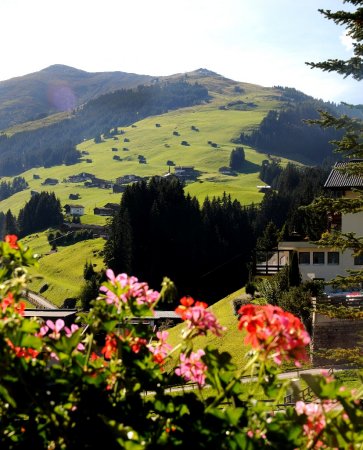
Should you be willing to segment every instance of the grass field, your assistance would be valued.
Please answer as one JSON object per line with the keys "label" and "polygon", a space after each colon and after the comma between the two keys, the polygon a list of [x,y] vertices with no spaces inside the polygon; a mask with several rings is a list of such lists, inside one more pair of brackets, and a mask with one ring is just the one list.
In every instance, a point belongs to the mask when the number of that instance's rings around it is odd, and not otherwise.
{"label": "grass field", "polygon": [[[271,108],[279,108],[276,92],[271,89],[240,83],[245,93],[235,93],[236,82],[211,77],[207,83],[213,98],[209,103],[169,112],[160,116],[149,117],[128,127],[122,127],[126,134],[118,136],[118,140],[108,139],[97,145],[92,140],[85,141],[78,146],[78,150],[88,152],[83,161],[74,165],[32,169],[21,174],[29,184],[29,189],[0,202],[0,211],[11,209],[14,215],[18,213],[30,196],[30,191],[54,191],[63,205],[70,203],[69,194],[79,193],[80,199],[75,202],[84,205],[87,216],[93,216],[93,208],[111,202],[119,202],[122,194],[115,194],[109,189],[86,188],[83,184],[70,183],[65,181],[69,176],[83,172],[93,173],[97,177],[113,181],[118,177],[128,174],[135,174],[146,177],[165,174],[168,169],[166,163],[169,159],[177,165],[193,165],[201,174],[199,180],[186,186],[187,192],[198,197],[201,203],[206,196],[220,196],[225,191],[244,204],[261,201],[262,195],[255,186],[261,184],[258,175],[262,160],[267,159],[267,155],[259,153],[249,147],[245,147],[247,164],[244,171],[235,176],[226,176],[219,173],[218,169],[223,166],[228,166],[231,150],[237,146],[230,141],[239,136],[241,132],[256,127]],[[247,112],[231,109],[223,110],[219,108],[235,101],[253,102],[256,106]],[[46,186],[42,184],[46,178],[55,178],[60,182],[55,186]],[[147,164],[139,164],[138,155],[145,156]],[[112,158],[116,155],[120,156],[121,162]],[[189,146],[181,145],[182,141],[188,142]],[[218,145],[215,149],[207,141]],[[34,179],[33,175],[38,175],[41,179]],[[91,223],[91,217],[87,217],[87,223]],[[96,217],[94,223],[101,223]],[[175,136],[173,132],[178,132],[179,136]],[[86,158],[93,162],[87,163]],[[117,148],[117,153],[111,150]],[[125,137],[129,142],[124,142]]]}
{"label": "grass field", "polygon": [[40,255],[39,264],[38,268],[31,268],[29,272],[35,278],[29,287],[33,290],[37,292],[46,285],[49,287],[42,293],[45,297],[58,306],[60,306],[66,298],[78,296],[80,289],[84,282],[83,275],[83,270],[85,262],[93,262],[96,272],[103,268],[102,250],[104,245],[104,240],[100,238],[96,239],[79,242],[71,246],[59,246],[57,253],[50,253],[50,246],[47,240],[47,232],[27,236],[21,242],[30,247],[34,253]]}
{"label": "grass field", "polygon": [[[93,209],[110,202],[119,203],[122,194],[113,194],[111,189],[88,188],[82,183],[71,183],[66,181],[69,176],[85,172],[91,173],[100,178],[113,181],[118,177],[128,174],[135,174],[145,177],[165,174],[169,168],[166,163],[169,159],[177,165],[192,165],[200,174],[198,181],[186,184],[185,191],[198,198],[201,204],[206,197],[221,196],[225,192],[244,204],[259,203],[263,197],[256,186],[261,184],[259,173],[261,163],[267,156],[245,146],[246,163],[243,171],[235,176],[222,175],[219,171],[220,167],[229,165],[230,152],[237,146],[230,141],[242,132],[257,126],[270,109],[279,107],[277,92],[272,89],[236,82],[218,77],[211,77],[202,81],[207,84],[212,97],[210,103],[181,109],[145,119],[123,128],[124,134],[97,144],[92,140],[85,141],[78,145],[79,150],[87,153],[83,161],[75,165],[33,169],[21,174],[29,184],[29,189],[0,202],[0,211],[6,212],[9,208],[15,216],[30,198],[30,190],[54,192],[63,206],[69,203],[83,204],[86,213],[80,220],[86,224],[106,224],[107,218],[93,215]],[[45,255],[50,250],[44,232],[24,239],[35,251],[44,255],[39,262],[38,272],[45,280],[35,280],[32,288],[36,291],[46,283],[49,287],[43,295],[60,305],[66,297],[76,297],[83,281],[82,274],[85,262],[90,259],[100,268],[102,264],[100,253],[104,243],[101,239],[77,244],[70,247],[59,247],[57,253]],[[256,106],[246,111],[241,111],[225,106],[234,101],[250,102]],[[57,178],[58,184],[54,186],[43,185],[45,178]],[[138,155],[146,157],[147,164],[139,164]],[[75,201],[69,200],[70,194],[79,194],[79,199]],[[235,89],[237,85],[244,91],[238,93]],[[37,127],[37,123],[30,123],[29,128]],[[114,159],[115,154],[120,157],[120,161]],[[190,81],[199,81],[197,76]],[[186,141],[188,145],[182,145],[182,141]]]}

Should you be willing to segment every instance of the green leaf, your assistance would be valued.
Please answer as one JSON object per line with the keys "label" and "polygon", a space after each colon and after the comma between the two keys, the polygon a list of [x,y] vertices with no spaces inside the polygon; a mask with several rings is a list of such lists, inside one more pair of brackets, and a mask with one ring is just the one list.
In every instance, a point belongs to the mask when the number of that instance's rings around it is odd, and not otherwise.
{"label": "green leaf", "polygon": [[119,323],[119,321],[117,320],[110,320],[102,323],[103,328],[106,332],[110,332],[114,331],[114,330]]}
{"label": "green leaf", "polygon": [[237,426],[244,411],[244,409],[242,408],[229,408],[226,410],[226,414],[228,421],[230,424],[231,425]]}
{"label": "green leaf", "polygon": [[28,347],[32,348],[36,350],[40,350],[42,346],[42,340],[38,337],[32,335],[26,334],[28,335],[23,335],[21,339],[20,346],[24,347]]}
{"label": "green leaf", "polygon": [[26,319],[24,319],[21,324],[20,330],[24,332],[33,334],[33,333],[37,332],[39,328],[39,324],[36,322],[32,320]]}
{"label": "green leaf", "polygon": [[5,386],[1,385],[0,386],[0,396],[8,403],[14,408],[17,406],[15,401],[11,396]]}
{"label": "green leaf", "polygon": [[305,374],[301,374],[300,376],[318,397],[320,397],[322,391],[321,384],[321,379],[322,379],[320,375]]}

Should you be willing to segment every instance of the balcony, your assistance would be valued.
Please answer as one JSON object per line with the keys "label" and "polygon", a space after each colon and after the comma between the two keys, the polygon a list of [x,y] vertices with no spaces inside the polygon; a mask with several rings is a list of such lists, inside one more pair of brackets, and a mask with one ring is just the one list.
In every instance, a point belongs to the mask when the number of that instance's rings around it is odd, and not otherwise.
{"label": "balcony", "polygon": [[288,263],[289,259],[289,251],[283,251],[276,249],[272,249],[274,250],[263,252],[258,250],[255,255],[254,275],[259,276],[269,276],[273,275],[277,273]]}

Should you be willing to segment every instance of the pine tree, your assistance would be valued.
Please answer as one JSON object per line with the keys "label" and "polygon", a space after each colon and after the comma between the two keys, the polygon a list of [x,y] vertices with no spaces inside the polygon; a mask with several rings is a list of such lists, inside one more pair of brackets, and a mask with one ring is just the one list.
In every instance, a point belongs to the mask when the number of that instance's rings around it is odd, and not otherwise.
{"label": "pine tree", "polygon": [[300,286],[302,280],[301,279],[301,275],[299,269],[298,255],[297,252],[293,252],[292,255],[290,263],[288,269],[288,273],[289,287],[296,287]]}
{"label": "pine tree", "polygon": [[238,171],[242,169],[244,165],[245,161],[245,155],[244,148],[242,147],[236,147],[238,148],[232,150],[230,157],[230,160],[229,165],[232,170]]}
{"label": "pine tree", "polygon": [[[328,10],[319,10],[328,20],[332,20],[338,25],[345,25],[348,35],[353,41],[353,56],[347,60],[330,59],[324,62],[306,63],[313,68],[318,68],[324,71],[336,72],[346,77],[350,76],[358,81],[363,81],[363,0],[344,0],[344,3],[350,3],[356,7],[355,11],[342,11],[332,12]],[[347,160],[343,170],[348,175],[355,175],[363,178],[363,161],[348,162],[352,159],[363,159],[363,121],[346,115],[337,118],[326,112],[320,111],[321,119],[313,122],[325,128],[330,127],[345,131],[343,138],[334,142],[337,152],[341,153]],[[363,210],[363,196],[361,192],[356,199],[341,198],[337,199],[331,199],[319,198],[312,204],[316,211],[324,211],[348,213],[355,213]],[[355,256],[363,255],[363,237],[358,237],[353,233],[324,233],[318,243],[320,245],[344,249],[352,249]],[[363,282],[363,270],[351,270],[349,277],[338,277],[335,282],[346,285],[359,283]]]}
{"label": "pine tree", "polygon": [[19,233],[18,226],[15,216],[13,216],[13,215],[10,209],[9,209],[6,214],[5,216],[4,229],[4,235],[11,234],[15,234],[17,235]]}
{"label": "pine tree", "polygon": [[45,192],[34,194],[31,198],[20,211],[18,216],[19,230],[20,236],[24,236],[33,232],[59,225],[63,222],[63,217],[61,209],[61,205],[59,199],[55,196],[54,192],[51,193]]}
{"label": "pine tree", "polygon": [[260,250],[264,251],[268,251],[272,250],[276,248],[278,244],[278,230],[275,224],[271,221],[266,225],[266,227],[261,237],[258,238],[257,243],[257,249]]}

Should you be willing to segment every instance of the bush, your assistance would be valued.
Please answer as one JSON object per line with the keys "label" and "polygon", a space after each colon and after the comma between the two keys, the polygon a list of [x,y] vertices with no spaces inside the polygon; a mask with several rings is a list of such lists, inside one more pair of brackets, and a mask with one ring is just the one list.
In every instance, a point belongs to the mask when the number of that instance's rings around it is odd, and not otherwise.
{"label": "bush", "polygon": [[238,147],[234,149],[233,149],[230,156],[230,160],[229,164],[231,169],[237,171],[241,170],[244,166],[245,162],[245,155],[244,148],[242,147]]}
{"label": "bush", "polygon": [[[174,349],[167,343],[167,331],[153,332],[151,327],[134,324],[129,318],[142,322],[151,316],[163,294],[149,289],[148,285],[124,274],[116,275],[110,270],[90,311],[79,315],[79,324],[67,324],[61,319],[44,323],[24,317],[25,304],[22,300],[24,289],[30,280],[26,267],[37,264],[30,251],[22,246],[14,235],[6,235],[4,243],[0,243],[0,424],[1,448],[12,450],[19,449],[126,449],[215,448],[219,449],[298,448],[360,448],[363,442],[363,410],[358,407],[361,391],[346,390],[330,375],[301,375],[319,400],[313,403],[298,402],[279,410],[288,382],[277,378],[278,368],[283,361],[294,361],[297,366],[308,357],[305,348],[310,339],[299,319],[277,307],[246,304],[240,308],[238,326],[245,334],[245,344],[251,348],[246,365],[236,369],[228,353],[220,353],[216,347],[196,348],[195,337],[211,334],[217,339],[226,332],[206,304],[185,296],[175,311],[184,322],[180,342]],[[179,383],[181,394],[184,383],[189,383],[188,391],[181,396],[170,393],[170,387]],[[255,378],[247,391],[241,377],[245,375]],[[205,395],[211,390],[203,390],[207,384],[212,388],[212,396]],[[266,399],[260,401],[262,391]],[[170,370],[165,370],[168,359]]]}
{"label": "bush", "polygon": [[246,294],[250,294],[253,298],[255,292],[257,289],[255,284],[251,282],[248,282],[245,287],[245,290]]}
{"label": "bush", "polygon": [[39,293],[43,293],[48,290],[49,286],[47,283],[45,283],[40,287],[39,292]]}

